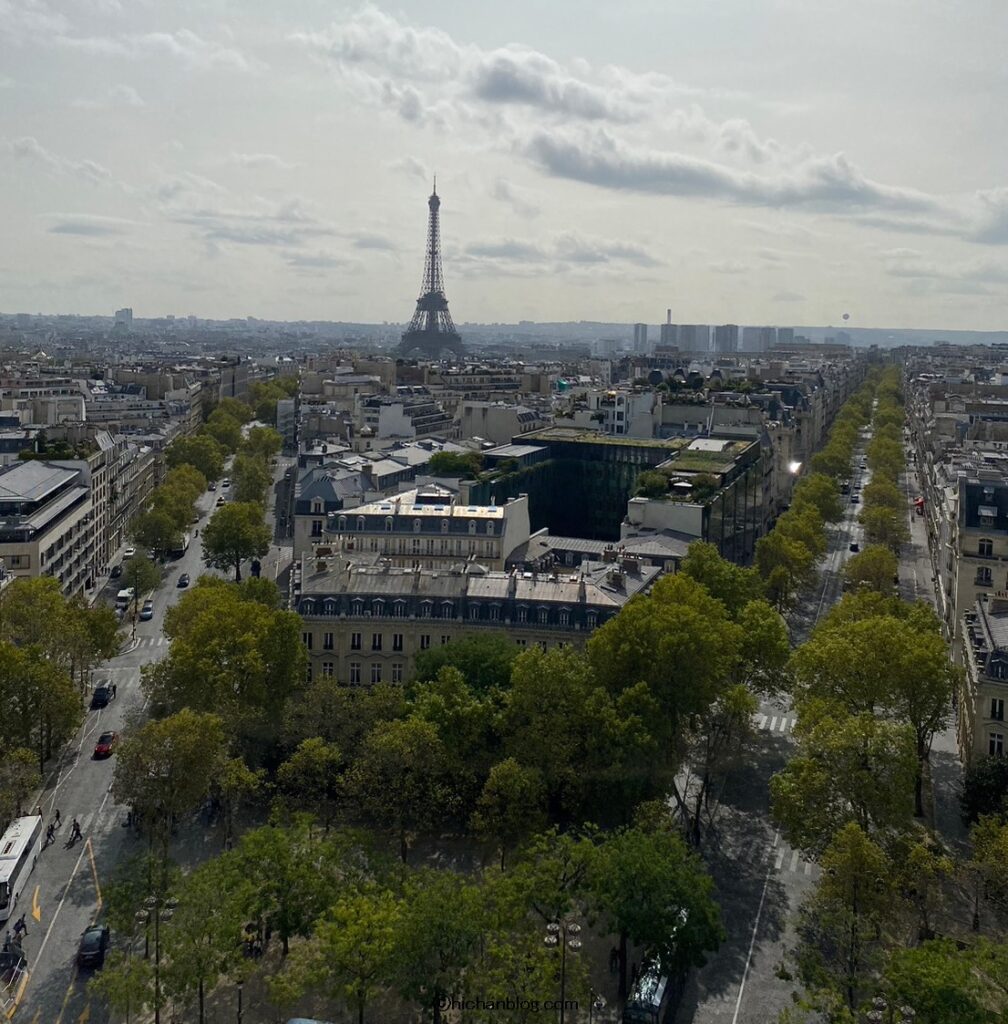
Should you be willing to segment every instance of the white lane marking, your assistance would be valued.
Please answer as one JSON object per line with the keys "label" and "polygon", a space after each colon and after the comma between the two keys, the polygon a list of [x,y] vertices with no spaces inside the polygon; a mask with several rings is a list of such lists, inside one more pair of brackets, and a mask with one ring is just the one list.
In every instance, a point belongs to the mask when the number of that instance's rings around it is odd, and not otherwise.
{"label": "white lane marking", "polygon": [[786,855],[786,851],[783,846],[778,850],[774,865],[775,869],[779,871],[782,867],[783,861]]}
{"label": "white lane marking", "polygon": [[769,727],[769,731],[773,732],[776,731],[777,716],[772,716]]}
{"label": "white lane marking", "polygon": [[[742,1002],[745,987],[751,963],[754,948],[772,869],[768,866],[762,890],[752,934],[748,950],[743,974],[731,1024],[737,1024]],[[776,847],[779,837],[779,828],[773,840],[773,846]]]}
{"label": "white lane marking", "polygon": [[809,861],[804,861],[804,872],[805,876],[810,876],[812,868],[812,863]]}
{"label": "white lane marking", "polygon": [[782,716],[780,724],[780,732],[785,733],[789,730],[790,724],[790,720],[783,716]]}
{"label": "white lane marking", "polygon": [[796,871],[799,859],[799,852],[796,850],[794,850],[791,858],[789,870],[791,873]]}
{"label": "white lane marking", "polygon": [[761,731],[766,725],[767,719],[767,715],[761,713],[758,717],[758,721],[757,728]]}
{"label": "white lane marking", "polygon": [[65,887],[64,893],[54,911],[48,928],[35,958],[36,963],[40,962],[41,957],[57,919],[61,909],[65,903],[69,890],[78,870],[87,848],[85,843],[82,848],[77,860]]}

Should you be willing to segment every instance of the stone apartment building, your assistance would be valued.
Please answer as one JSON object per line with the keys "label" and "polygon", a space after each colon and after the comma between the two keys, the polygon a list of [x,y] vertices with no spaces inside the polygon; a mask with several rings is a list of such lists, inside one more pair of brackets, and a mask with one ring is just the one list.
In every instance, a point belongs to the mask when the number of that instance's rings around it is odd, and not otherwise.
{"label": "stone apartment building", "polygon": [[302,637],[310,658],[309,676],[332,677],[347,685],[400,684],[412,679],[417,653],[461,638],[500,633],[524,647],[538,643],[545,648],[584,643],[593,630],[617,613],[632,595],[647,590],[661,571],[655,566],[592,565],[546,574],[493,571],[476,562],[460,563],[450,569],[410,569],[391,565],[383,559],[367,564],[346,560],[345,556],[321,548],[295,565],[290,603],[303,619]]}
{"label": "stone apartment building", "polygon": [[960,692],[957,734],[961,758],[965,764],[985,755],[1004,756],[1008,751],[1006,740],[1005,707],[1008,700],[1008,590],[1001,590],[988,600],[978,600],[971,611],[965,614],[963,624],[963,662],[965,670],[965,684]]}

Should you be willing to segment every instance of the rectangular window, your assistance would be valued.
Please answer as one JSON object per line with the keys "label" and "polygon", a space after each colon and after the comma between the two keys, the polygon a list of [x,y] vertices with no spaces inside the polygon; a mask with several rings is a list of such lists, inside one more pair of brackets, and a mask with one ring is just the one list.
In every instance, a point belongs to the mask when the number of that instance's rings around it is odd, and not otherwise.
{"label": "rectangular window", "polygon": [[403,634],[395,633],[397,634],[393,634],[393,651],[403,651]]}
{"label": "rectangular window", "polygon": [[308,650],[313,650],[313,633],[306,631],[302,633],[302,639],[305,646]]}
{"label": "rectangular window", "polygon": [[309,663],[306,669],[306,673],[305,680],[306,678],[306,683],[311,684],[313,676],[312,665]]}
{"label": "rectangular window", "polygon": [[372,651],[382,651],[382,633],[374,633],[372,636]]}
{"label": "rectangular window", "polygon": [[445,645],[449,643],[450,637],[446,635],[441,635],[441,645]]}
{"label": "rectangular window", "polygon": [[430,648],[430,635],[420,635],[420,649],[425,650]]}
{"label": "rectangular window", "polygon": [[321,520],[313,520],[311,528],[311,537],[322,537],[322,528],[323,524]]}
{"label": "rectangular window", "polygon": [[331,632],[325,632],[323,636],[323,650],[334,650],[334,634]]}
{"label": "rectangular window", "polygon": [[362,650],[362,635],[358,632],[351,633],[351,650]]}
{"label": "rectangular window", "polygon": [[331,678],[334,674],[334,663],[330,661],[326,661],[322,663],[322,675],[326,678]]}
{"label": "rectangular window", "polygon": [[349,681],[351,685],[359,684],[361,679],[361,666],[359,662],[351,662],[349,665]]}
{"label": "rectangular window", "polygon": [[403,676],[403,665],[400,663],[393,663],[391,667],[391,683],[401,683]]}
{"label": "rectangular window", "polygon": [[991,732],[989,735],[989,754],[993,756],[1002,756],[1004,753],[1004,735],[1001,733]]}
{"label": "rectangular window", "polygon": [[991,713],[990,717],[994,720],[999,721],[1004,721],[1004,700],[999,698],[991,698]]}
{"label": "rectangular window", "polygon": [[373,663],[371,666],[371,683],[374,684],[381,683],[382,679],[382,665],[379,663]]}

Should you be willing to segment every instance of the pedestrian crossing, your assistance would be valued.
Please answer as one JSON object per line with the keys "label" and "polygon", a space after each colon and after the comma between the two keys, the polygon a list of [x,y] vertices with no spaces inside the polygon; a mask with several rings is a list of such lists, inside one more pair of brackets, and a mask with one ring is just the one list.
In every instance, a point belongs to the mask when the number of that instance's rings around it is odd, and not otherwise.
{"label": "pedestrian crossing", "polygon": [[171,643],[167,638],[161,635],[155,636],[140,636],[136,638],[136,644],[135,649],[141,649],[154,648],[167,646]]}
{"label": "pedestrian crossing", "polygon": [[755,839],[742,846],[734,856],[735,861],[766,867],[771,864],[775,873],[783,875],[788,874],[812,878],[818,877],[820,870],[816,864],[803,858],[798,850],[793,849],[778,837],[768,850],[767,839]]}
{"label": "pedestrian crossing", "polygon": [[788,734],[792,732],[796,721],[796,716],[792,714],[781,714],[777,715],[757,714],[754,719],[754,723],[757,730],[783,734]]}

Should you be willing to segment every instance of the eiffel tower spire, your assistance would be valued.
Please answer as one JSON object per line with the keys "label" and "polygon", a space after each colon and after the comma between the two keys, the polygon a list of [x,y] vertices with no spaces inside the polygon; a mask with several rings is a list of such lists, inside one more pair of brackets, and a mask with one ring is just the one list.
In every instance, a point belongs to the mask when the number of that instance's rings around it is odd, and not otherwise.
{"label": "eiffel tower spire", "polygon": [[440,245],[439,211],[441,200],[437,194],[435,177],[433,191],[428,201],[429,215],[423,281],[415,312],[397,350],[403,356],[415,352],[432,359],[439,358],[446,350],[457,357],[463,353],[463,346],[448,309],[448,303],[444,290]]}

